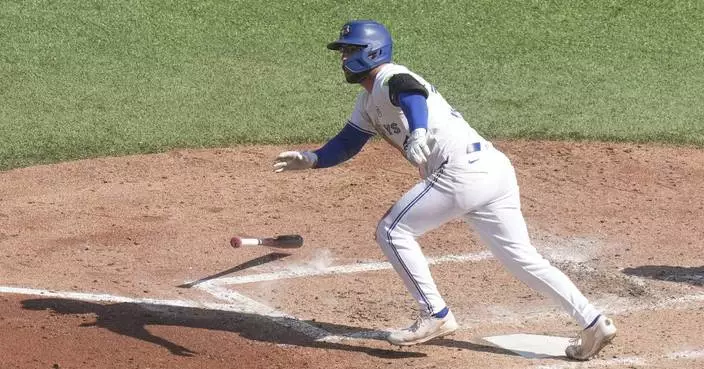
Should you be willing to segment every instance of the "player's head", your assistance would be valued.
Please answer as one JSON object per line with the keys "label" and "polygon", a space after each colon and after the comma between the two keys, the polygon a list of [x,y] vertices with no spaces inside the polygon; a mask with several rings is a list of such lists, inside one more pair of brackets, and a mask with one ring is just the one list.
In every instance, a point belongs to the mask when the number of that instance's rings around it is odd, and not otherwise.
{"label": "player's head", "polygon": [[357,20],[346,23],[341,29],[338,40],[332,42],[327,45],[327,49],[341,51],[343,55],[343,69],[345,73],[346,79],[349,83],[358,83],[364,79],[372,69],[382,64],[391,62],[392,58],[392,39],[390,34],[386,28],[381,24],[375,21],[369,20]]}

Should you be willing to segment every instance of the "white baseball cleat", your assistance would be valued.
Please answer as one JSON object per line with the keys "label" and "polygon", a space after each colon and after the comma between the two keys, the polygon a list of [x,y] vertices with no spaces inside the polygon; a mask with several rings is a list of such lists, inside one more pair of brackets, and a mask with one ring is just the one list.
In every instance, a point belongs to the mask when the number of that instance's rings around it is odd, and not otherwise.
{"label": "white baseball cleat", "polygon": [[617,330],[612,320],[606,316],[600,315],[592,326],[581,331],[578,336],[573,340],[571,345],[566,348],[565,353],[568,358],[579,360],[588,360],[599,353],[600,350],[612,341],[616,334]]}
{"label": "white baseball cleat", "polygon": [[458,325],[451,311],[448,310],[446,315],[441,318],[422,313],[412,326],[390,333],[387,339],[392,345],[406,346],[418,344],[422,343],[434,338],[443,336],[451,333],[458,329]]}

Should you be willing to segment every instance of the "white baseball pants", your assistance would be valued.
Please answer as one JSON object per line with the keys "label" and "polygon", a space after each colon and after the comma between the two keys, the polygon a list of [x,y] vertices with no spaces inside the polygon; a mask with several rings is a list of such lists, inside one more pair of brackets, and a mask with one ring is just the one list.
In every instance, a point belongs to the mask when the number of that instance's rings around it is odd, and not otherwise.
{"label": "white baseball pants", "polygon": [[388,259],[422,309],[432,314],[438,312],[446,306],[431,275],[427,261],[416,239],[420,235],[436,228],[455,218],[462,217],[474,228],[495,257],[515,276],[530,287],[555,300],[583,327],[589,325],[599,314],[567,276],[544,259],[531,244],[526,224],[521,211],[519,190],[514,169],[508,158],[503,153],[489,146],[480,151],[451,160],[407,192],[389,211],[379,223],[376,232],[376,239]]}

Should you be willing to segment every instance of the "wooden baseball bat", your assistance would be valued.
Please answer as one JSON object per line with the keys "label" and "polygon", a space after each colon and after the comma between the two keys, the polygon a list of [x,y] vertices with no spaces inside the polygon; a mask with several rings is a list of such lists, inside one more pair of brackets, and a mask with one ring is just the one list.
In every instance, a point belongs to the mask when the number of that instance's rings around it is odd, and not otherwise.
{"label": "wooden baseball bat", "polygon": [[262,246],[289,249],[300,248],[303,244],[303,240],[302,236],[294,234],[295,235],[281,235],[274,237],[263,238],[241,237],[238,236],[232,237],[230,243],[233,248],[247,247],[260,247]]}

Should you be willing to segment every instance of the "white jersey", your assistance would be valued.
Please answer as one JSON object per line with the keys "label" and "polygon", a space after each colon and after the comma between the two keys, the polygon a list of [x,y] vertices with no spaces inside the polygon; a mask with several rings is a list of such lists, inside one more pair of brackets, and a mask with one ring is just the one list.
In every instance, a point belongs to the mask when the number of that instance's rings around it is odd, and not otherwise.
{"label": "white jersey", "polygon": [[[555,300],[583,327],[599,324],[599,329],[608,325],[609,330],[603,329],[602,345],[596,351],[615,334],[615,328],[588,300],[567,276],[541,256],[531,242],[520,205],[520,193],[514,169],[509,159],[501,152],[492,148],[445,100],[429,83],[403,66],[388,64],[376,75],[370,94],[365,90],[359,96],[349,124],[371,134],[379,134],[402,152],[409,135],[408,122],[401,109],[391,103],[388,80],[395,74],[408,74],[424,86],[427,91],[429,145],[431,152],[426,165],[420,169],[423,179],[407,191],[385,214],[376,227],[375,239],[417,303],[420,310],[432,315],[443,311],[442,325],[416,330],[414,324],[411,335],[407,330],[392,332],[386,339],[393,344],[413,344],[453,331],[457,325],[435,283],[417,238],[456,218],[463,218],[468,222],[502,265],[528,286]],[[398,81],[399,89],[416,87],[412,80],[400,78],[391,82],[392,86]],[[581,352],[583,345],[577,345],[567,349],[567,356],[572,352]],[[419,320],[417,324],[427,324],[427,320]]]}
{"label": "white jersey", "polygon": [[375,78],[371,94],[365,90],[358,95],[355,108],[348,122],[365,133],[378,134],[404,154],[404,144],[410,135],[408,121],[400,107],[393,105],[390,98],[388,81],[395,74],[408,74],[412,76],[425,87],[428,92],[427,104],[428,108],[428,144],[431,151],[426,167],[420,169],[426,173],[430,173],[439,167],[442,163],[455,156],[466,154],[473,143],[483,144],[487,142],[467,123],[459,112],[452,108],[434,87],[425,80],[402,65],[392,64],[384,64]]}

